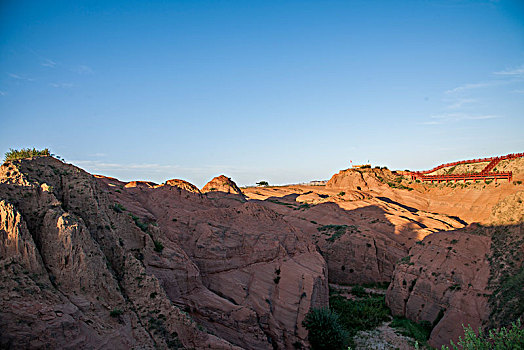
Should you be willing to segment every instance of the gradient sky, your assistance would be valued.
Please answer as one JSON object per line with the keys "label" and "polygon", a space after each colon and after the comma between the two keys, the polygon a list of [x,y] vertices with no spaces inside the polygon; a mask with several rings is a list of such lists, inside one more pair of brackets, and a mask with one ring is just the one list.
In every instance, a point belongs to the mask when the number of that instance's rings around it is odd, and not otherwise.
{"label": "gradient sky", "polygon": [[170,178],[182,178],[200,186],[222,172],[243,186],[263,179],[278,185],[326,178],[352,164],[367,162],[395,169],[427,169],[443,162],[524,151],[524,0],[513,1],[297,1],[48,1],[0,0],[0,152],[23,147],[49,147],[52,152],[89,171],[128,180],[152,180],[160,183]]}

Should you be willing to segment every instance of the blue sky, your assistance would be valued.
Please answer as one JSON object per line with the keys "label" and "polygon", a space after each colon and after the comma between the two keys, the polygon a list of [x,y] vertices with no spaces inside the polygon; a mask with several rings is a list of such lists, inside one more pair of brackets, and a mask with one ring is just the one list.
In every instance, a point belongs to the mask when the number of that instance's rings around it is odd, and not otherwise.
{"label": "blue sky", "polygon": [[23,147],[49,147],[54,153],[89,171],[128,180],[137,179],[162,182],[170,178],[183,178],[201,187],[214,176],[224,173],[243,186],[263,179],[277,185],[326,178],[352,164],[366,162],[395,169],[426,169],[443,162],[524,151],[524,2],[518,1],[202,1],[45,1],[3,0],[0,4],[0,152]]}

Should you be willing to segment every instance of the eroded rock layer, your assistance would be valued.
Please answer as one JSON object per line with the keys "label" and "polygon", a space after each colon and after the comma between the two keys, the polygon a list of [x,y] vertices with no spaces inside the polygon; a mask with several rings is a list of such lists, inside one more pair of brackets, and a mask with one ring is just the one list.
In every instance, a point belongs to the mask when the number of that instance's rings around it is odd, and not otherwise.
{"label": "eroded rock layer", "polygon": [[157,186],[147,182],[124,183],[112,178],[97,177],[50,157],[6,162],[0,169],[0,260],[1,278],[0,345],[9,348],[122,348],[202,348],[225,349],[241,348],[254,349],[288,348],[305,344],[307,336],[301,321],[311,307],[327,306],[327,265],[311,241],[274,211],[254,203],[246,203],[242,196],[213,193],[211,198],[174,186]]}

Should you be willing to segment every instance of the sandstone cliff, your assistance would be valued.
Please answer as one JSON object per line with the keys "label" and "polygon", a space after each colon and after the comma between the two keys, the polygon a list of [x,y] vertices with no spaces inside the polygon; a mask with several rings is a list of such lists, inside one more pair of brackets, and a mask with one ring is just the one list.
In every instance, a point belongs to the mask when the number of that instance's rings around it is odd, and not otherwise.
{"label": "sandstone cliff", "polygon": [[0,169],[0,260],[1,278],[0,345],[9,348],[105,348],[109,349],[148,348],[198,348],[231,349],[238,347],[252,349],[288,348],[305,343],[306,335],[301,323],[309,307],[327,305],[327,270],[325,262],[312,243],[295,228],[269,209],[224,195],[208,199],[178,187],[137,182],[130,185],[111,178],[97,177],[50,157],[7,162]]}
{"label": "sandstone cliff", "polygon": [[463,335],[462,324],[471,325],[475,330],[479,327],[488,328],[504,326],[524,315],[522,300],[524,284],[522,285],[524,248],[524,225],[522,224],[507,226],[489,226],[485,227],[474,225],[461,230],[436,233],[427,237],[411,249],[408,255],[397,264],[393,278],[387,293],[386,300],[394,315],[403,316],[418,322],[427,321],[434,327],[429,341],[430,345],[437,347],[449,343],[450,338],[456,342],[459,336]]}

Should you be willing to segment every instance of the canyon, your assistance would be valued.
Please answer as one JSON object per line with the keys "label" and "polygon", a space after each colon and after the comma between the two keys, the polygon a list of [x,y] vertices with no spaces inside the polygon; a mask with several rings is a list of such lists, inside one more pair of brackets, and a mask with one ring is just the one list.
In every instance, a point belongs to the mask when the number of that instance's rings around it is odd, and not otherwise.
{"label": "canyon", "polygon": [[[191,349],[306,349],[310,347],[303,322],[310,309],[329,307],[330,286],[388,285],[384,300],[392,315],[431,324],[428,345],[438,348],[463,335],[461,324],[487,328],[501,327],[523,317],[524,259],[524,157],[499,160],[494,171],[513,173],[511,179],[426,182],[409,174],[378,167],[349,168],[333,175],[325,185],[254,186],[241,188],[225,175],[217,176],[201,189],[184,180],[172,179],[160,184],[147,181],[124,182],[112,177],[93,174],[49,156],[6,161],[0,168],[0,346],[4,348]],[[480,171],[487,165],[480,162],[440,167],[430,174],[449,175]]]}

